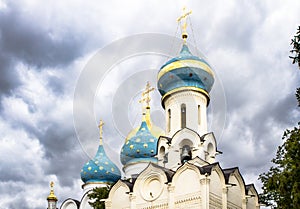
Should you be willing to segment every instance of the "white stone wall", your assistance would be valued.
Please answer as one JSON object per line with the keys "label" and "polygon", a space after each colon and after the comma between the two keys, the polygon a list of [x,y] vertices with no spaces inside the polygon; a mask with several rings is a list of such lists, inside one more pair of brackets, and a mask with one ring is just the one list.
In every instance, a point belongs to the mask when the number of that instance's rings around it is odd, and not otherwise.
{"label": "white stone wall", "polygon": [[[242,178],[237,170],[230,175],[229,182],[233,185],[225,184],[225,179],[223,172],[218,164],[215,164],[210,174],[201,174],[198,167],[186,162],[184,165],[180,167],[174,175],[171,182],[167,182],[167,177],[162,169],[156,167],[150,164],[136,179],[132,192],[124,182],[118,181],[112,188],[110,192],[109,197],[106,201],[106,209],[148,209],[152,208],[163,209],[227,209],[229,208],[236,209],[259,209],[257,193],[253,189],[248,193],[248,199],[245,195],[245,187]],[[254,194],[254,198],[250,196]]]}

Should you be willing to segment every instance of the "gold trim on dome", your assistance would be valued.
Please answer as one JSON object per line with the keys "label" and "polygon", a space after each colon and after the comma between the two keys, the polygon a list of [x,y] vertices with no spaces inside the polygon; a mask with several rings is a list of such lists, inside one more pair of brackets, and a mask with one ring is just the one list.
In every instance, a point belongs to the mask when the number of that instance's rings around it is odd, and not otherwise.
{"label": "gold trim on dome", "polygon": [[188,87],[182,87],[176,88],[166,93],[161,99],[162,102],[166,97],[167,97],[174,93],[186,90],[190,90],[200,92],[202,93],[210,99],[210,97],[207,91],[204,90],[200,88],[196,87],[192,87],[186,86]]}
{"label": "gold trim on dome", "polygon": [[210,66],[203,62],[198,60],[179,60],[174,62],[173,62],[167,65],[163,68],[162,68],[158,74],[158,80],[166,73],[175,69],[185,67],[200,67],[212,76],[214,77],[214,74]]}

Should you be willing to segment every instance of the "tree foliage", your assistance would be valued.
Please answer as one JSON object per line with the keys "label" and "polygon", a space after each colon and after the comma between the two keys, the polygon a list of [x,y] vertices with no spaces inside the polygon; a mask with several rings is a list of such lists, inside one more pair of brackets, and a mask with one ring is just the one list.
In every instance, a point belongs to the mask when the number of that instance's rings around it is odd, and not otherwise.
{"label": "tree foliage", "polygon": [[290,209],[293,208],[300,208],[300,148],[299,150],[300,142],[300,122],[297,127],[292,130],[286,130],[283,136],[284,144],[278,147],[276,157],[271,161],[277,166],[272,166],[268,172],[261,174],[259,178],[260,178],[263,184],[263,194],[260,195],[260,201],[268,206],[274,206],[274,208]]}
{"label": "tree foliage", "polygon": [[[292,63],[294,64],[298,64],[298,68],[300,69],[300,26],[299,26],[295,36],[294,37],[291,41],[291,44],[293,48],[290,52],[292,53],[292,56],[289,57],[293,60]],[[297,88],[296,92],[296,96],[298,103],[299,108],[300,106],[300,88]]]}
{"label": "tree foliage", "polygon": [[97,187],[93,189],[92,190],[88,195],[88,198],[92,201],[89,201],[90,206],[94,208],[95,209],[105,209],[105,204],[103,200],[104,199],[106,199],[108,197],[109,191],[107,187]]}
{"label": "tree foliage", "polygon": [[292,63],[294,64],[298,64],[299,70],[300,68],[300,26],[299,26],[295,36],[294,37],[291,41],[291,44],[293,48],[290,52],[292,53],[292,56],[289,57],[293,60]]}
{"label": "tree foliage", "polygon": [[[276,156],[272,161],[275,165],[270,168],[268,172],[261,174],[259,177],[263,184],[263,192],[260,196],[260,202],[265,204],[274,208],[287,209],[296,208],[300,208],[300,140],[300,121],[294,129],[285,131],[282,138],[284,141],[283,145],[279,146],[277,151]],[[290,52],[294,54],[289,57],[293,60],[293,64],[297,63],[300,70],[300,25],[298,30],[291,43],[294,49]],[[298,106],[300,106],[300,88],[297,88],[296,97],[298,102]]]}

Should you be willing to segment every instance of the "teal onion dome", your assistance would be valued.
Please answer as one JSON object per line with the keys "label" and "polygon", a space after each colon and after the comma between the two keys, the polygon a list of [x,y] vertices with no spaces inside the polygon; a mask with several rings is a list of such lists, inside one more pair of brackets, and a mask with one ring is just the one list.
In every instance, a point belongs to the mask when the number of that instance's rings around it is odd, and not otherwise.
{"label": "teal onion dome", "polygon": [[122,164],[125,165],[130,163],[141,162],[152,162],[157,163],[157,159],[153,157],[156,155],[157,151],[157,143],[158,139],[151,133],[147,123],[144,119],[135,135],[127,139],[121,150],[121,152],[120,156]]}
{"label": "teal onion dome", "polygon": [[106,154],[102,144],[100,144],[98,148],[97,152],[94,158],[93,159],[88,161],[83,167],[81,171],[81,178],[84,183],[94,183],[98,182],[112,184],[116,182],[121,178],[121,174],[119,168],[110,160]]}
{"label": "teal onion dome", "polygon": [[209,93],[213,85],[214,81],[214,75],[211,66],[202,58],[193,55],[190,51],[186,43],[184,43],[180,52],[179,56],[173,58],[165,63],[160,69],[158,75],[158,89],[163,98],[169,94],[173,92],[179,91],[185,89],[190,89],[202,92],[204,94],[209,98]]}

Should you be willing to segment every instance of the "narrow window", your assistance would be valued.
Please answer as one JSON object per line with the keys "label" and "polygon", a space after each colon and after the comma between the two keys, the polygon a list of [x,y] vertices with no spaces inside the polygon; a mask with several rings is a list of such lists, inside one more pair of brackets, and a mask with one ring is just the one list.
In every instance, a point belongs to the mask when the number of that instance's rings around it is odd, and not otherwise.
{"label": "narrow window", "polygon": [[181,128],[185,128],[186,126],[186,105],[185,104],[181,104]]}
{"label": "narrow window", "polygon": [[198,123],[200,126],[201,122],[201,109],[199,104],[198,106]]}
{"label": "narrow window", "polygon": [[167,132],[170,132],[171,126],[171,111],[172,110],[168,109],[168,121],[167,128]]}

